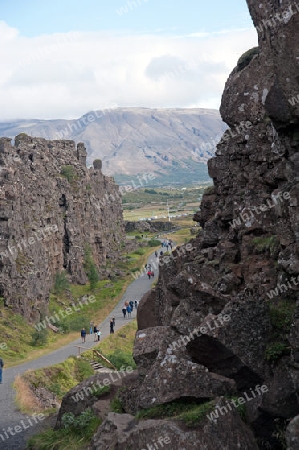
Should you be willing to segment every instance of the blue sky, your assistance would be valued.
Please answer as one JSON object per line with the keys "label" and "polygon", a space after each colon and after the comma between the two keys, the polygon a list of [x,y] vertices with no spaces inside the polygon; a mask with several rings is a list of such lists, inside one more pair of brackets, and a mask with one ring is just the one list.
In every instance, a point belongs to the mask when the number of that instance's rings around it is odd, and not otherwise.
{"label": "blue sky", "polygon": [[21,118],[39,118],[43,119],[66,118],[77,118],[89,111],[118,106],[164,108],[184,107],[219,108],[224,85],[242,53],[257,45],[257,34],[253,26],[245,0],[214,1],[191,0],[68,0],[0,0],[0,59],[5,62],[0,72],[0,121]]}
{"label": "blue sky", "polygon": [[[231,28],[250,27],[252,23],[245,0],[232,0],[228,2],[221,0],[206,1],[202,0],[134,0],[129,1],[119,0],[51,0],[47,1],[35,0],[1,0],[0,5],[0,17],[9,25],[18,29],[23,36],[32,37],[56,32],[114,30],[128,29],[136,31],[182,33],[191,33],[205,31],[211,32]],[[121,8],[129,10],[121,15],[116,12],[121,12]]]}

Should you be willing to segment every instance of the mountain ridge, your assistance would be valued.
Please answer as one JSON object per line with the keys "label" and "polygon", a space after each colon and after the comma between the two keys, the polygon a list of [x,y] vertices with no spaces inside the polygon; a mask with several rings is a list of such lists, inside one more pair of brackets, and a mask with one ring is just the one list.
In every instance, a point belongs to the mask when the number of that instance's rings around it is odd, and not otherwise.
{"label": "mountain ridge", "polygon": [[188,174],[207,173],[206,161],[214,155],[215,147],[227,127],[222,121],[218,111],[204,108],[144,108],[134,107],[116,108],[111,106],[100,110],[88,112],[77,119],[54,119],[48,120],[32,119],[18,120],[7,122],[0,122],[0,134],[12,138],[21,133],[25,133],[33,137],[41,137],[51,140],[73,140],[77,142],[84,142],[88,154],[87,163],[92,164],[93,159],[101,159],[103,163],[103,172],[108,175],[116,175],[129,176],[136,175],[142,171],[153,172],[165,178],[169,175],[181,177],[181,172]]}

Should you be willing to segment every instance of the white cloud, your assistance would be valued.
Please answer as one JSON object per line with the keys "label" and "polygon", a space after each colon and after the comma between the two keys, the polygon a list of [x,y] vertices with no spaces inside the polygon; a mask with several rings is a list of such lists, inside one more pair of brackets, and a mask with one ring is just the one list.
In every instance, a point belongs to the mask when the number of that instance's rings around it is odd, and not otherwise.
{"label": "white cloud", "polygon": [[0,42],[4,44],[0,46],[0,57],[6,64],[0,74],[0,120],[11,120],[15,118],[76,118],[88,111],[105,107],[114,104],[122,106],[173,107],[219,107],[221,95],[227,78],[242,53],[257,44],[256,30],[252,29],[238,30],[228,30],[213,34],[201,33],[185,36],[136,35],[138,34],[105,32],[56,34],[30,38],[21,37],[16,30],[0,21]]}

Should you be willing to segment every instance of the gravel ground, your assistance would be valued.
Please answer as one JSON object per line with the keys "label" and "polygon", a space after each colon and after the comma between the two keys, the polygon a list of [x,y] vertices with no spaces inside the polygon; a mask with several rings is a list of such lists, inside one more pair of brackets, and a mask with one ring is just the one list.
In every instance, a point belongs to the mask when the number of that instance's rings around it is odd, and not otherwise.
{"label": "gravel ground", "polygon": [[[34,420],[31,416],[27,416],[19,412],[15,403],[15,391],[12,387],[15,377],[30,369],[36,369],[54,365],[63,361],[70,356],[78,354],[78,350],[74,345],[80,345],[88,349],[98,344],[93,342],[94,336],[87,334],[86,343],[82,345],[80,337],[73,342],[47,355],[26,363],[7,369],[3,371],[3,384],[0,385],[0,450],[25,450],[26,446],[26,442],[30,436],[39,432],[42,424],[37,417]],[[133,311],[131,319],[124,319],[121,311],[125,300],[140,300],[145,293],[150,290],[151,285],[158,275],[158,271],[156,268],[154,279],[149,280],[146,274],[133,281],[129,286],[118,304],[108,317],[101,323],[102,339],[110,334],[110,318],[115,316],[115,330],[119,329],[131,320],[136,317],[136,310]],[[158,263],[153,253],[148,259],[148,263]],[[3,357],[5,363],[5,355]],[[15,426],[19,426],[16,430]]]}

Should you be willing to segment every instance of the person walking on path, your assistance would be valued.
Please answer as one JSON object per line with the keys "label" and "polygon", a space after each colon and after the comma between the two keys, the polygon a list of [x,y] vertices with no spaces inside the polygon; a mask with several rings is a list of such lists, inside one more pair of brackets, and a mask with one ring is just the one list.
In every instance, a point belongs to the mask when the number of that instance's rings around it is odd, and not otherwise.
{"label": "person walking on path", "polygon": [[114,334],[114,322],[112,318],[110,320],[110,334]]}
{"label": "person walking on path", "polygon": [[4,364],[3,360],[4,359],[0,358],[0,384],[2,384],[2,375]]}
{"label": "person walking on path", "polygon": [[147,273],[149,280],[151,277],[151,271],[148,271]]}
{"label": "person walking on path", "polygon": [[155,251],[155,252],[155,256],[157,259],[158,255],[157,251]]}
{"label": "person walking on path", "polygon": [[92,321],[90,323],[90,335],[94,333],[93,332],[94,325]]}
{"label": "person walking on path", "polygon": [[93,329],[94,335],[94,342],[98,341],[97,340],[97,334],[98,330],[96,325],[95,324]]}
{"label": "person walking on path", "polygon": [[85,343],[86,341],[86,332],[85,328],[82,328],[81,333],[82,343]]}
{"label": "person walking on path", "polygon": [[101,332],[99,329],[97,332],[97,341],[99,342],[100,341],[100,337],[102,333]]}
{"label": "person walking on path", "polygon": [[135,300],[135,307],[136,311],[138,307],[138,302],[139,304],[138,300]]}
{"label": "person walking on path", "polygon": [[125,320],[126,316],[127,310],[125,306],[122,308],[122,312]]}
{"label": "person walking on path", "polygon": [[128,318],[132,316],[131,315],[132,310],[129,304],[127,307]]}

